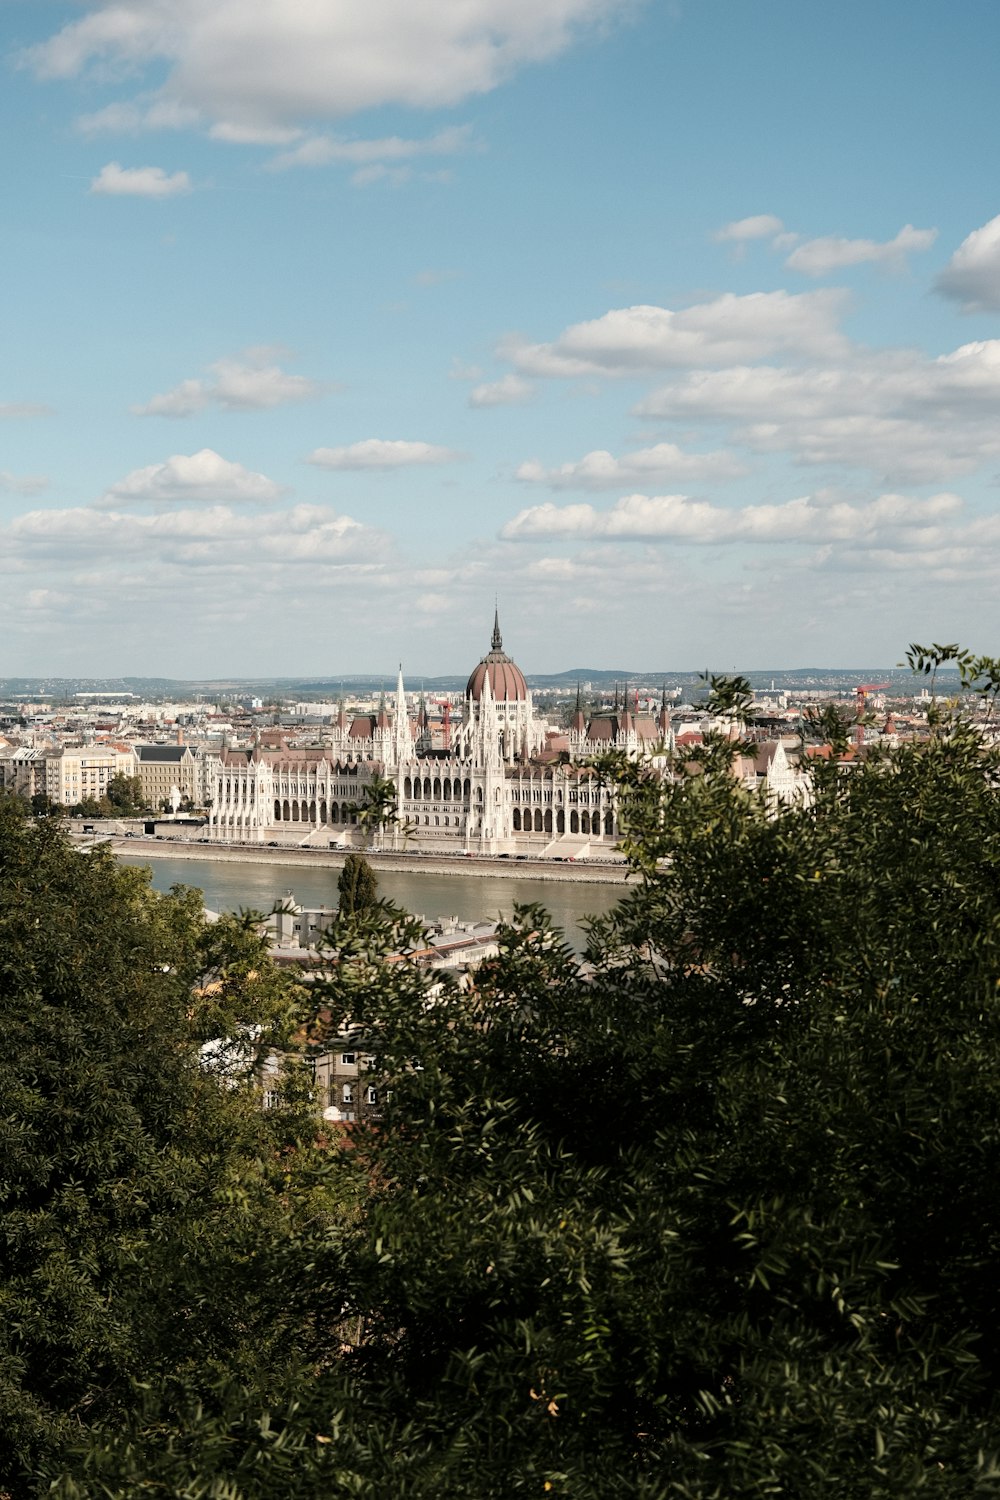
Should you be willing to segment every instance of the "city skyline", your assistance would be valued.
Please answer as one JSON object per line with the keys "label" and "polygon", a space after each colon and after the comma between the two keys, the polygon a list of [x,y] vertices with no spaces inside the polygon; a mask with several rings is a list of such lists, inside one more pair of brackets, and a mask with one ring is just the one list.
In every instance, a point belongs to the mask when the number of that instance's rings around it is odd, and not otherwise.
{"label": "city skyline", "polygon": [[397,0],[241,0],[4,1],[1,7],[6,362],[0,386],[0,668],[4,677],[316,677],[383,672],[402,655],[408,676],[463,674],[486,647],[496,592],[512,653],[530,674],[657,662],[736,664],[746,670],[900,661],[908,641],[930,637],[993,649],[992,599],[999,578],[1000,210],[992,152],[999,15],[982,0],[953,13],[927,0],[876,8],[700,0],[486,0],[419,13]]}

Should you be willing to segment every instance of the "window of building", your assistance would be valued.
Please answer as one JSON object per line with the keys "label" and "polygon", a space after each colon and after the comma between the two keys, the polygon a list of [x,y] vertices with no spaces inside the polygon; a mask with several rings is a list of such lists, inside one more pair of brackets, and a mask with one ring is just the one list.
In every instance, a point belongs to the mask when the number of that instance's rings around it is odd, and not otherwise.
{"label": "window of building", "polygon": [[354,1086],[350,1083],[345,1083],[342,1088],[342,1099],[344,1104],[350,1104],[354,1102]]}
{"label": "window of building", "polygon": [[341,1055],[341,1065],[353,1065],[356,1061],[356,1053],[352,1052],[346,1052]]}
{"label": "window of building", "polygon": [[373,1106],[377,1104],[377,1089],[373,1086],[369,1086],[367,1089],[366,1096],[367,1104]]}

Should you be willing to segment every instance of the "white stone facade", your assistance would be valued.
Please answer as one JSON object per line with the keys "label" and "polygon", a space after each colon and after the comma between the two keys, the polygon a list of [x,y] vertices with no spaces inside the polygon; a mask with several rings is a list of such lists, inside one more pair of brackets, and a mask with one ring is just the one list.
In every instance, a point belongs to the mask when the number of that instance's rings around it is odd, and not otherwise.
{"label": "white stone facade", "polygon": [[[392,708],[349,722],[341,711],[326,747],[306,750],[284,749],[223,750],[211,784],[210,837],[261,843],[296,832],[300,841],[321,842],[324,836],[362,843],[357,811],[380,778],[391,779],[396,791],[397,819],[371,834],[376,847],[493,854],[567,855],[613,849],[618,833],[613,794],[589,768],[544,752],[544,727],[535,720],[531,696],[521,672],[502,649],[499,625],[495,622],[491,649],[470,675],[461,714],[446,749],[430,750],[425,721],[410,720],[401,671]],[[592,753],[596,746],[580,743],[575,754]]]}

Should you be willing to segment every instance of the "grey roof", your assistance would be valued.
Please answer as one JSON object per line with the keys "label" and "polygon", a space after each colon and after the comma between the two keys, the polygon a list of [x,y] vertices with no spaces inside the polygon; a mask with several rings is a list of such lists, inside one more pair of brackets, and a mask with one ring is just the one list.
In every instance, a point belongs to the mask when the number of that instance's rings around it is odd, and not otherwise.
{"label": "grey roof", "polygon": [[140,762],[145,763],[179,763],[187,756],[191,754],[190,747],[173,745],[135,745],[135,752]]}

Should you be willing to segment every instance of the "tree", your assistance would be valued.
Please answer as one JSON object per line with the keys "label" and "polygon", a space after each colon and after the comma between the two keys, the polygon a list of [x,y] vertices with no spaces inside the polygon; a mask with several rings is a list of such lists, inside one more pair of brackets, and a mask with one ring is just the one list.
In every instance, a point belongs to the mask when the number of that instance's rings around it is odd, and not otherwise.
{"label": "tree", "polygon": [[137,776],[128,776],[123,773],[116,773],[109,778],[106,789],[106,797],[114,814],[120,816],[130,816],[140,813],[146,805],[141,779]]}
{"label": "tree", "polygon": [[[734,733],[709,737],[672,779],[619,759],[620,812],[637,882],[614,914],[593,925],[586,963],[575,958],[539,908],[523,908],[470,991],[393,956],[422,944],[417,924],[387,907],[337,917],[322,1002],[376,1044],[383,1117],[337,1156],[366,1177],[354,1216],[310,1225],[277,1249],[271,1264],[301,1364],[219,1387],[201,1376],[211,1400],[181,1408],[161,1391],[94,1434],[84,1474],[105,1493],[237,1494],[244,1500],[354,1495],[510,1497],[525,1495],[697,1500],[994,1495],[1000,1492],[1000,1330],[996,1294],[1000,1216],[994,1185],[1000,1127],[1000,753],[961,712],[939,713],[926,741],[871,755],[848,772],[818,758],[811,804],[772,808],[731,775],[745,696],[739,682],[715,682],[711,707],[730,716]],[[1000,665],[972,658],[974,687],[1000,683]]]}
{"label": "tree", "polygon": [[300,1108],[262,1112],[257,1081],[262,1053],[282,1044],[300,1017],[300,991],[272,968],[254,926],[229,917],[206,925],[199,894],[178,888],[166,898],[151,891],[147,872],[119,868],[100,847],[81,857],[51,820],[29,820],[13,798],[0,801],[0,1008],[6,1045],[0,1058],[0,1192],[4,1213],[0,1257],[0,1490],[19,1499],[46,1490],[48,1478],[73,1469],[72,1452],[88,1431],[121,1423],[143,1387],[182,1395],[193,1379],[210,1404],[212,1371],[249,1380],[287,1366],[288,1350],[279,1351],[285,1316],[261,1267],[276,1243],[293,1232],[301,1201],[286,1165],[313,1129]]}
{"label": "tree", "polygon": [[370,864],[361,854],[349,853],[346,857],[337,884],[340,915],[352,915],[366,912],[377,903],[377,880]]}

